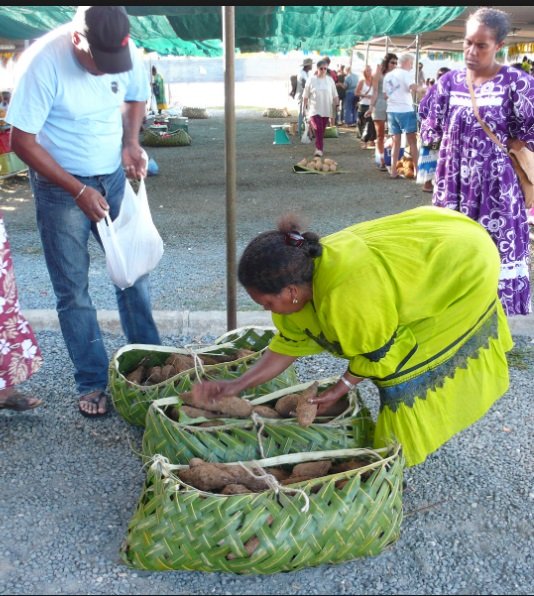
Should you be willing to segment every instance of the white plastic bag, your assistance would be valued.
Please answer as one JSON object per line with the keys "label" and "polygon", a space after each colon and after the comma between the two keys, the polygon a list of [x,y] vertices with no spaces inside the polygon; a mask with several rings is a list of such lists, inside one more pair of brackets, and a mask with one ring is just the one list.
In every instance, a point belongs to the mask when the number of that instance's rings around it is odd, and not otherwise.
{"label": "white plastic bag", "polygon": [[128,180],[126,180],[123,200],[117,217],[113,222],[108,215],[96,224],[105,251],[107,270],[112,280],[119,288],[124,289],[130,287],[142,276],[153,270],[159,262],[163,254],[163,242],[152,220],[146,192],[145,181],[141,179],[137,195]]}
{"label": "white plastic bag", "polygon": [[301,137],[301,143],[306,144],[312,143],[311,142],[309,131],[309,124],[307,120],[305,122],[304,131]]}

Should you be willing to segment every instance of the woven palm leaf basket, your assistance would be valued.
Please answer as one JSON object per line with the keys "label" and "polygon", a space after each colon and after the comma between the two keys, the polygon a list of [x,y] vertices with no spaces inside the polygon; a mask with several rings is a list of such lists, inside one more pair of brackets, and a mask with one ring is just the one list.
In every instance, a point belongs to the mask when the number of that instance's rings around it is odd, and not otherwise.
{"label": "woven palm leaf basket", "polygon": [[[109,373],[109,386],[113,404],[118,413],[129,423],[144,427],[147,412],[151,402],[164,397],[173,396],[189,389],[198,376],[232,378],[240,375],[258,359],[267,347],[274,334],[274,329],[270,327],[248,326],[229,331],[217,338],[212,345],[179,348],[144,344],[130,344],[118,350],[110,360]],[[240,349],[252,351],[250,355],[223,363],[187,369],[159,383],[148,385],[141,385],[126,377],[141,364],[147,367],[160,366],[173,354],[194,355],[195,358],[204,355],[237,355]],[[291,366],[279,376],[267,383],[256,388],[256,395],[262,395],[296,383],[297,379],[295,368]]]}
{"label": "woven palm leaf basket", "polygon": [[158,147],[171,146],[189,146],[192,142],[191,136],[184,129],[179,129],[172,132],[165,132],[163,133],[147,129],[143,131],[141,138],[141,144],[144,146]]}
{"label": "woven palm leaf basket", "polygon": [[[179,396],[154,401],[148,411],[142,443],[142,457],[146,460],[157,454],[164,456],[173,464],[186,464],[195,456],[211,462],[223,462],[258,459],[292,453],[339,449],[369,446],[373,443],[374,423],[370,412],[365,406],[358,392],[355,388],[349,393],[348,406],[338,416],[319,416],[310,426],[304,427],[298,424],[296,418],[265,418],[253,411],[249,418],[222,418],[218,419],[190,418],[179,409],[182,404]],[[306,390],[313,382],[308,382],[287,387],[259,397],[249,396],[252,406],[274,404],[280,397]],[[338,376],[318,381],[318,392],[322,391],[338,381]],[[179,421],[170,418],[169,413],[172,408],[174,417],[179,413]]]}
{"label": "woven palm leaf basket", "polygon": [[[178,475],[189,466],[172,466],[164,457],[156,456],[149,468],[143,492],[121,547],[121,557],[128,566],[148,570],[189,570],[243,574],[269,574],[292,571],[320,565],[341,563],[365,556],[376,556],[399,538],[402,518],[402,497],[403,459],[398,444],[377,450],[355,449],[293,454],[238,464],[248,474],[265,479],[269,487],[261,492],[238,494],[217,494],[195,488],[181,480]],[[328,460],[339,465],[355,459],[360,460],[362,467],[285,485],[280,484],[269,472],[276,466],[292,466],[298,463]]]}

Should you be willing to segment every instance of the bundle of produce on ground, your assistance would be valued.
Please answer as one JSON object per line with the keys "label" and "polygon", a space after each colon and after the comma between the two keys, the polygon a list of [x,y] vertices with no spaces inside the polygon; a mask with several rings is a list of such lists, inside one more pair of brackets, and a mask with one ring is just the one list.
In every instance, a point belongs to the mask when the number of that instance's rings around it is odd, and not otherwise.
{"label": "bundle of produce on ground", "polygon": [[308,158],[304,158],[294,165],[294,172],[326,173],[324,174],[339,172],[338,164],[335,160],[328,158],[322,158],[318,156]]}

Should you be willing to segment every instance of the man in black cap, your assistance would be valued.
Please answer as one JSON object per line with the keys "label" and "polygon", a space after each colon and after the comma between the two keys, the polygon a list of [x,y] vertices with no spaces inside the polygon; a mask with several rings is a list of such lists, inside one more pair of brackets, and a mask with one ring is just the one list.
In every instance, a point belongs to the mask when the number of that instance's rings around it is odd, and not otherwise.
{"label": "man in black cap", "polygon": [[[56,306],[63,336],[73,364],[81,414],[91,417],[102,416],[107,412],[107,384],[109,360],[103,342],[96,312],[88,291],[89,256],[88,242],[91,231],[98,240],[96,225],[108,212],[113,220],[117,217],[124,192],[125,177],[138,178],[146,176],[146,166],[138,135],[150,94],[149,79],[134,44],[130,39],[128,16],[123,6],[80,6],[72,21],[40,38],[25,51],[17,65],[17,81],[6,119],[12,126],[12,148],[30,168],[30,180],[36,205],[36,215],[47,266],[57,301]],[[115,289],[122,327],[129,343],[160,344],[160,338],[152,316],[147,275],[125,290]]]}

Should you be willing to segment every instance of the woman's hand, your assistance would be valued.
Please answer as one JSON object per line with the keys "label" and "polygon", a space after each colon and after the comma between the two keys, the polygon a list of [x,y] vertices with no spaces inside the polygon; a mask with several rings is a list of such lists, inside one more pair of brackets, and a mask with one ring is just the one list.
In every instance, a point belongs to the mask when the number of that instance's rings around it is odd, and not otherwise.
{"label": "woman's hand", "polygon": [[318,406],[317,415],[321,415],[333,405],[337,401],[343,397],[347,393],[347,389],[345,387],[341,392],[335,388],[337,386],[333,386],[316,397],[308,400],[310,403],[314,403],[319,404]]}
{"label": "woman's hand", "polygon": [[238,395],[239,391],[235,387],[235,381],[216,381],[201,381],[192,385],[192,395],[195,400],[204,401],[214,401],[222,397]]}
{"label": "woman's hand", "polygon": [[370,108],[364,113],[364,117],[367,118],[372,116],[372,109]]}

